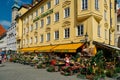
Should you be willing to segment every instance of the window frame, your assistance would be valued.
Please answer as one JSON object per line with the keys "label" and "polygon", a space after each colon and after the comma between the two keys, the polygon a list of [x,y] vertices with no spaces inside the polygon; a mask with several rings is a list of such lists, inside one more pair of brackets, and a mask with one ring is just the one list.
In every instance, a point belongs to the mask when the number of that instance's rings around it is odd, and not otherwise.
{"label": "window frame", "polygon": [[50,9],[51,7],[51,2],[49,2],[51,1],[47,2],[47,9]]}
{"label": "window frame", "polygon": [[48,35],[46,37],[46,41],[49,42],[50,40],[50,33],[45,34]]}
{"label": "window frame", "polygon": [[54,39],[57,40],[59,39],[59,30],[58,30],[54,32]]}
{"label": "window frame", "polygon": [[97,0],[95,0],[95,9],[98,10],[99,8],[99,1]]}
{"label": "window frame", "polygon": [[54,4],[57,5],[59,4],[59,0],[53,0],[55,1]]}
{"label": "window frame", "polygon": [[76,35],[79,36],[83,36],[84,34],[84,25],[82,24],[78,25],[76,28],[76,33],[77,31]]}
{"label": "window frame", "polygon": [[70,28],[65,28],[64,31],[64,38],[66,39],[70,37]]}
{"label": "window frame", "polygon": [[40,9],[40,13],[43,13],[44,11],[44,6],[41,6]]}
{"label": "window frame", "polygon": [[66,7],[65,9],[64,7],[64,18],[66,18],[70,17],[70,7]]}
{"label": "window frame", "polygon": [[88,0],[81,0],[82,2],[81,1],[82,5],[81,3],[82,7],[81,6],[82,10],[87,10],[88,8]]}
{"label": "window frame", "polygon": [[44,37],[42,33],[40,36],[40,42],[43,43],[44,39]]}
{"label": "window frame", "polygon": [[48,26],[51,22],[51,17],[49,16],[47,16],[47,24]]}
{"label": "window frame", "polygon": [[57,12],[53,15],[55,16],[54,21],[57,22],[59,21],[59,12]]}

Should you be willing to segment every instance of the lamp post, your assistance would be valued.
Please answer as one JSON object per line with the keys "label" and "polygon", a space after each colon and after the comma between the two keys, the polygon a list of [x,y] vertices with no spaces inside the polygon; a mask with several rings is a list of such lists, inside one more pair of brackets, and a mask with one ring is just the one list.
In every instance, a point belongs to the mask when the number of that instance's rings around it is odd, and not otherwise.
{"label": "lamp post", "polygon": [[109,2],[110,14],[110,22],[109,35],[109,45],[111,45],[111,41],[110,43],[111,39],[111,29],[110,31],[112,23],[111,16],[111,0]]}
{"label": "lamp post", "polygon": [[89,42],[88,41],[88,35],[86,31],[85,38],[85,43]]}

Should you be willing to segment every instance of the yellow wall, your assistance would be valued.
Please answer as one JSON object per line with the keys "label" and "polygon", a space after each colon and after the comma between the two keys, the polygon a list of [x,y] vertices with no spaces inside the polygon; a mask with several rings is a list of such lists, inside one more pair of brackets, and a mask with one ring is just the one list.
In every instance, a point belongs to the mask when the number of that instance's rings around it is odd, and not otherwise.
{"label": "yellow wall", "polygon": [[[82,3],[80,2],[83,0],[59,0],[59,4],[58,5],[54,5],[54,0],[45,0],[41,2],[36,4],[33,8],[29,10],[22,16],[23,17],[18,18],[22,20],[18,20],[19,33],[20,35],[18,36],[22,36],[21,39],[21,44],[22,48],[27,47],[29,47],[40,46],[53,44],[52,45],[58,44],[62,44],[74,42],[74,43],[79,42],[82,40],[84,40],[84,36],[87,31],[89,38],[89,39],[91,42],[95,40],[95,41],[109,43],[109,35],[110,23],[110,19],[109,0],[105,0],[108,2],[106,3],[105,4],[104,0],[99,0],[99,8],[97,11],[95,8],[94,3],[95,5],[94,0],[88,0],[88,9],[86,10],[81,10],[82,7],[81,6]],[[53,13],[50,14],[36,21],[37,23],[38,21],[38,29],[36,30],[34,30],[34,27],[32,32],[29,31],[28,33],[22,34],[21,33],[24,28],[28,27],[29,28],[32,24],[35,28],[35,22],[32,21],[36,18],[35,15],[36,10],[38,10],[38,16],[41,16],[40,9],[41,6],[44,6],[44,12],[46,12],[48,11],[46,3],[46,1],[51,1],[51,8],[48,10],[53,9]],[[82,36],[76,36],[76,28],[78,24],[83,24],[84,26],[84,35]],[[112,26],[115,27],[115,22],[114,4],[114,0],[110,0],[112,1],[112,13],[111,11],[112,23],[113,23]],[[69,27],[70,29],[70,36],[68,39],[64,39],[64,29],[66,28]],[[65,7],[70,7],[70,17],[66,18],[64,18],[64,8],[67,8]],[[33,37],[33,42],[31,45],[30,43],[28,44],[23,45],[23,40],[26,39],[31,39],[29,38]],[[59,30],[59,40],[54,40],[54,32],[55,30]],[[57,22],[54,21],[54,14],[57,12],[59,12],[59,21]],[[51,34],[51,39],[48,43],[46,40],[46,35],[49,31]],[[47,16],[51,16],[51,21],[50,25],[46,25],[46,20]],[[24,20],[29,17],[32,13],[34,14],[33,19],[29,20],[25,23],[23,23]],[[100,26],[100,37],[98,37],[97,32],[98,23]],[[40,35],[42,34],[44,35],[44,39],[43,43],[40,43]],[[114,45],[114,31],[112,34],[111,45]],[[40,24],[40,20],[43,19],[44,19],[44,25],[41,29]],[[104,20],[104,13],[105,9],[107,12],[107,21]],[[38,38],[38,42],[34,44],[34,36],[37,36]],[[107,31],[107,38],[105,41],[105,28]],[[64,23],[66,22],[70,24],[68,24]],[[105,24],[106,22],[107,26]]]}

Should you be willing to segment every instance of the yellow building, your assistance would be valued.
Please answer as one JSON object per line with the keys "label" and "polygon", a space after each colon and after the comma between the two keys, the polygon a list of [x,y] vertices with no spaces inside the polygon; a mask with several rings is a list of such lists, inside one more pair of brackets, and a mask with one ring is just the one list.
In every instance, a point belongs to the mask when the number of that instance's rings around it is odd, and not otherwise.
{"label": "yellow building", "polygon": [[[49,49],[55,48],[59,53],[60,51],[64,52],[64,51],[68,52],[65,50],[62,51],[62,50],[63,49],[71,49],[71,51],[69,52],[75,52],[74,50],[72,51],[73,47],[75,49],[81,46],[85,40],[85,35],[87,34],[88,36],[87,41],[89,41],[91,46],[93,46],[92,43],[94,41],[107,43],[106,44],[114,45],[114,37],[115,17],[115,0],[33,0],[32,4],[33,5],[26,8],[25,7],[21,7],[18,14],[20,14],[18,18],[16,18],[17,24],[17,38],[18,44],[17,42],[18,49],[18,51],[20,47],[23,51],[33,51],[37,48],[40,47],[44,47],[42,48],[51,50]],[[47,52],[44,50],[39,50],[42,52]],[[55,47],[56,44],[59,47]],[[58,49],[60,49],[61,47],[61,50],[57,50]],[[65,45],[64,46],[64,47],[61,46]],[[66,47],[69,46],[71,47]]]}

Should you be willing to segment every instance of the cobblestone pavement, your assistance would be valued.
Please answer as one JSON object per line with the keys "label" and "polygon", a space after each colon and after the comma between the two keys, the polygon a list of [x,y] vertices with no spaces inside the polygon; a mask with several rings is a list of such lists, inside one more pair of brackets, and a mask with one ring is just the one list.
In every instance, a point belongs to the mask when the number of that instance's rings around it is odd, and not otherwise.
{"label": "cobblestone pavement", "polygon": [[[19,63],[14,63],[6,62],[8,63],[4,63],[1,65],[0,63],[0,80],[82,80],[84,79],[80,79],[75,76],[77,75],[69,76],[64,76],[62,75],[58,72],[47,72],[46,69],[36,69],[30,66],[26,65],[18,64]],[[105,80],[117,80],[115,79],[105,78],[107,79]]]}
{"label": "cobblestone pavement", "polygon": [[46,69],[36,69],[27,65],[24,65],[16,63],[10,63],[9,62],[2,64],[0,67],[0,80],[81,80],[75,76],[77,75],[69,76],[64,76],[62,75],[58,72],[47,72]]}

